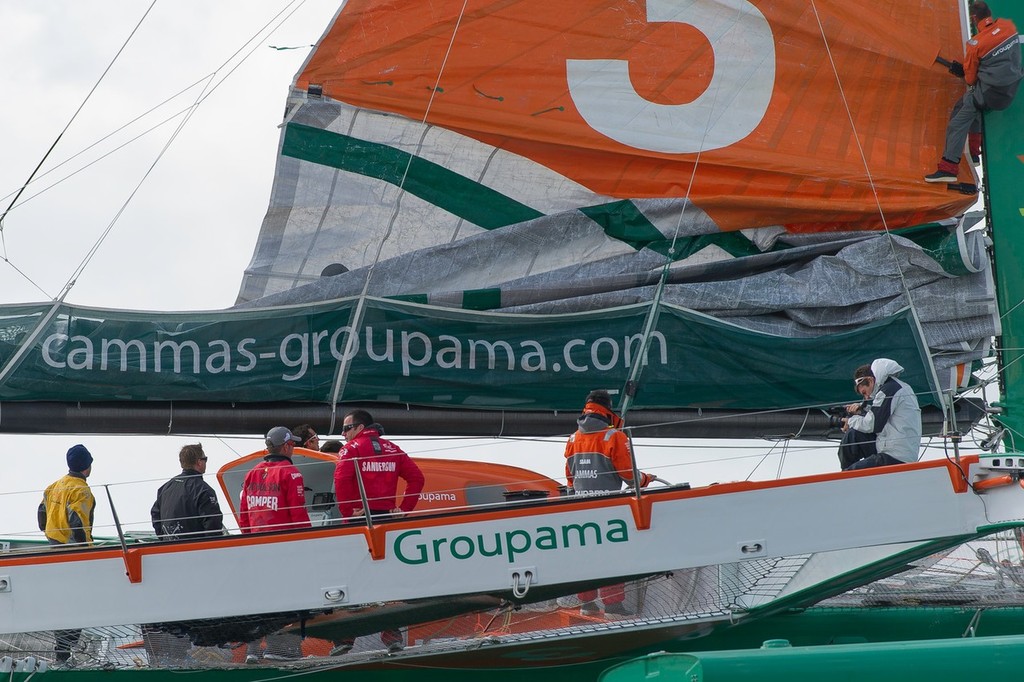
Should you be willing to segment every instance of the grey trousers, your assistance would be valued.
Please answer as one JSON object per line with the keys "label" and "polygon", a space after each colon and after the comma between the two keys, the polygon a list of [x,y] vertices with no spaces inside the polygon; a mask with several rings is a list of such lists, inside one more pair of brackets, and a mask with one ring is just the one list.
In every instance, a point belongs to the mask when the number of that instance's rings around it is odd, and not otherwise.
{"label": "grey trousers", "polygon": [[981,111],[985,108],[980,88],[971,87],[965,94],[953,107],[947,128],[943,158],[956,163],[960,161],[969,132],[978,132],[980,128]]}

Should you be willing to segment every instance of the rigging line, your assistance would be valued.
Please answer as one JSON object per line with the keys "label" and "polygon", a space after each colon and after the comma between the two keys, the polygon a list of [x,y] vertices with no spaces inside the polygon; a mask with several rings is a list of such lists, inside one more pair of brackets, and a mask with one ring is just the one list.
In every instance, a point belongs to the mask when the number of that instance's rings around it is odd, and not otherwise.
{"label": "rigging line", "polygon": [[467,8],[468,0],[464,0],[432,88],[421,122],[423,128],[414,153],[409,153],[398,188],[398,192],[386,230],[379,241],[373,262],[368,266],[356,307],[349,326],[352,331],[347,335],[344,353],[337,370],[331,396],[331,431],[335,425],[337,406],[346,385],[352,359],[355,353],[358,334],[366,309],[364,303],[368,294],[370,283],[377,265],[380,261],[384,246],[392,233],[400,212],[409,171],[414,160],[422,150],[426,137],[430,130],[427,121],[453,46]]}
{"label": "rigging line", "polygon": [[62,292],[58,298],[57,305],[63,302],[100,248],[145,182],[171,146],[197,109],[202,100],[198,98],[192,108],[179,123],[146,171],[112,218],[75,269],[65,284]]}
{"label": "rigging line", "polygon": [[[822,41],[839,91],[839,95],[850,126],[853,133],[853,138],[870,188],[885,232],[890,233],[884,210],[881,204],[876,185],[864,152],[859,133],[852,114],[831,48],[822,23],[815,0],[811,0],[810,4],[812,8]],[[901,270],[901,280],[903,275]]]}
{"label": "rigging line", "polygon": [[[703,413],[697,417],[652,423],[640,426],[631,426],[623,429],[640,432],[644,429],[656,428],[680,424],[695,424],[732,419],[736,416],[732,414],[713,414]],[[794,412],[804,410],[805,414],[804,421],[801,427],[801,433],[805,427],[807,418],[807,411],[814,409],[821,410],[827,406],[836,405],[835,401],[815,404],[786,407],[773,408],[744,412],[746,416],[757,417],[780,413]],[[914,396],[933,395],[933,391],[914,391]]]}
{"label": "rigging line", "polygon": [[[209,85],[217,74],[229,64],[246,46],[256,41],[263,32],[287,10],[287,6],[280,11],[247,40],[212,72],[199,79],[92,143],[34,179],[36,181],[54,172],[61,167],[157,110],[205,81],[204,92],[195,103],[175,113],[86,165],[17,204],[16,208],[21,206],[57,185],[144,136],[194,108],[203,102],[259,48],[258,43],[244,57],[213,85]],[[307,1],[302,0],[270,31],[271,35]],[[4,199],[16,193],[12,192],[0,199]],[[292,0],[293,4],[299,0]]]}
{"label": "rigging line", "polygon": [[98,238],[69,278],[58,296],[54,299],[48,311],[42,316],[34,329],[25,338],[0,372],[0,385],[4,384],[7,379],[20,365],[37,339],[48,326],[50,322],[59,311],[64,301],[83,272],[133,199],[189,119],[192,114],[188,114],[172,134],[153,162]]}
{"label": "rigging line", "polygon": [[757,460],[744,480],[746,481],[750,481],[752,476],[756,473],[757,469],[773,454],[776,448],[780,447],[778,442],[775,442],[761,455],[757,459]]}
{"label": "rigging line", "polygon": [[1024,304],[1024,296],[1019,301],[1006,311],[1000,315],[999,319],[1001,320],[1008,315],[1012,313],[1019,307]]}
{"label": "rigging line", "polygon": [[[305,4],[307,0],[290,0],[285,6],[259,29],[233,53],[215,69],[214,74],[218,73],[234,60],[248,45],[253,44],[252,48],[227,71],[222,78],[209,88],[209,92],[198,101],[199,105],[208,97],[228,78],[249,59],[260,46],[257,42],[262,34],[276,21],[276,25],[269,29],[268,38],[272,35]],[[289,11],[289,5],[296,5]]]}
{"label": "rigging line", "polygon": [[[215,70],[187,112],[136,186],[118,210],[113,218],[78,266],[66,283],[64,292],[59,297],[61,302],[66,298],[77,279],[82,274],[144,183],[198,109],[215,90],[254,53],[258,46],[255,46],[243,57],[219,80],[214,83],[212,76],[220,71],[244,50],[245,46],[256,42],[257,38],[287,10],[288,4],[272,18]],[[292,0],[292,4],[297,4],[287,16],[280,20],[274,30],[290,17],[307,0]]]}
{"label": "rigging line", "polygon": [[[816,1],[811,0],[811,5],[823,44],[836,82],[843,108],[846,114],[871,192],[875,202],[897,271],[914,320],[921,334],[921,340],[926,351],[927,364],[931,372],[933,384],[938,395],[939,386],[935,364],[926,342],[920,322],[919,315],[897,252],[894,236],[890,230],[874,179],[861,142],[861,138],[852,114],[831,48],[821,20]],[[946,406],[944,401],[941,401],[947,410],[951,410],[952,406]]]}
{"label": "rigging line", "polygon": [[[668,255],[662,268],[651,304],[651,308],[646,319],[639,349],[638,357],[645,358],[651,342],[651,336],[660,316],[662,296],[667,285],[686,209],[690,204],[690,197],[706,139],[712,123],[711,114],[715,109],[722,89],[719,85],[714,91],[712,103],[709,109],[701,142],[694,160],[677,222],[673,233]],[[635,390],[645,363],[641,361],[634,365],[627,380],[627,387],[631,390],[626,390],[620,406],[620,417],[624,424],[632,402],[632,394]],[[733,22],[734,27],[741,13],[739,9]]]}
{"label": "rigging line", "polygon": [[[187,107],[175,113],[107,152],[49,185],[18,203],[17,208],[49,191],[73,177],[128,146],[177,118],[193,110],[196,105],[192,104]],[[87,148],[75,156],[87,151]],[[65,163],[76,157],[70,157]],[[57,167],[46,173],[52,172]],[[39,179],[47,175],[43,174]],[[94,144],[99,144],[101,140]]]}
{"label": "rigging line", "polygon": [[[189,85],[170,97],[139,115],[70,156],[45,172],[38,175],[28,184],[32,184],[51,174],[140,120],[151,113],[159,109],[202,82],[211,78],[214,74],[210,74]],[[93,160],[50,185],[11,207],[19,208],[40,195],[115,152],[175,118],[188,110],[191,106],[179,111],[143,132]],[[19,190],[15,190],[0,198],[0,201],[16,194]]]}
{"label": "rigging line", "polygon": [[[144,13],[86,96],[63,129],[58,135],[9,205],[0,217],[0,238],[4,230],[3,221],[28,185],[60,141],[63,135],[70,127],[112,67],[116,62],[155,5],[157,0],[153,0]],[[4,256],[6,256],[6,243],[3,239]]]}
{"label": "rigging line", "polygon": [[[189,120],[199,106],[224,82],[253,54],[258,47],[258,44],[254,44],[261,34],[276,21],[279,23],[270,30],[270,34],[271,34],[293,15],[307,0],[292,0],[287,4],[246,41],[233,53],[212,73],[176,94],[171,99],[188,90],[204,80],[207,81],[196,100],[192,105],[192,106],[170,117],[153,128],[161,126],[168,121],[183,113],[187,114],[172,134],[167,143],[157,156],[157,158],[147,171],[143,177],[139,184],[119,210],[107,228],[102,234],[93,247],[83,260],[79,267],[64,285],[65,291],[58,297],[60,302],[62,302],[70,292],[70,290],[77,278],[83,272],[85,267],[94,255],[113,227],[116,222],[123,213],[129,203],[150,173],[151,173],[156,164],[162,157],[171,143]],[[242,53],[246,46],[254,43],[253,47],[219,80],[215,82],[212,80],[215,75],[226,66],[241,53]],[[32,181],[33,177],[31,177],[30,177],[19,191],[12,201],[6,212],[5,210],[4,217],[7,213],[17,202],[22,193]],[[8,260],[6,256],[6,243],[3,234],[2,216],[0,216],[0,243],[2,243],[4,255],[4,260]],[[13,369],[11,363],[7,365],[0,374],[0,384],[2,384],[10,370]],[[146,12],[147,16],[157,0],[153,0],[153,3]],[[137,31],[142,20],[139,23],[132,32],[132,36]],[[90,96],[99,84],[99,80],[89,94]],[[48,294],[33,282],[34,285],[47,296]],[[105,70],[103,76],[107,73],[113,64],[111,61],[111,65]],[[56,145],[56,140],[48,153],[46,154],[48,155]],[[80,172],[91,165],[90,164],[76,172]],[[39,167],[37,167],[36,171],[33,172],[33,176],[37,173]],[[118,54],[125,49],[123,45]],[[139,138],[135,138],[132,140],[124,144],[127,144]],[[43,192],[40,192],[30,198],[31,199]],[[84,102],[79,108],[79,112],[84,105]],[[289,13],[288,10],[290,6],[293,7]],[[146,131],[146,133],[140,134],[140,137],[150,131]],[[26,277],[30,283],[32,280]],[[98,159],[92,163],[96,163],[99,159]],[[144,20],[146,15],[142,16]],[[67,125],[64,130],[67,131]],[[62,136],[64,131],[60,132]],[[70,126],[70,122],[69,120],[68,126]],[[58,140],[61,138],[58,135]],[[43,164],[40,161],[40,166]],[[282,15],[285,15],[282,19]],[[125,44],[127,46],[127,40]],[[131,37],[129,36],[129,41]]]}
{"label": "rigging line", "polygon": [[50,294],[46,291],[34,280],[26,273],[19,268],[4,254],[1,259],[16,271],[15,272],[39,291],[44,297],[48,299],[52,298]]}
{"label": "rigging line", "polygon": [[856,145],[872,195],[875,201],[883,228],[890,241],[890,245],[905,293],[911,306],[914,306],[903,271],[899,264],[892,241],[892,237],[878,193],[877,188],[862,146],[859,133],[853,117],[828,39],[825,33],[815,1],[811,0],[811,5],[819,30],[837,85],[841,101],[853,134],[853,139]]}

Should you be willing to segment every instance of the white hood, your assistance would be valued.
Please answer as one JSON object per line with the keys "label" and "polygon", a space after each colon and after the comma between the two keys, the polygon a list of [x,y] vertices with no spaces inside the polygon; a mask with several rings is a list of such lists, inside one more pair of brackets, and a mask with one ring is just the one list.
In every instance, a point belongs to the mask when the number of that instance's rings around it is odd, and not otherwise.
{"label": "white hood", "polygon": [[877,392],[882,385],[891,377],[898,377],[905,369],[895,361],[887,358],[877,358],[871,364],[871,371],[875,378],[875,385],[873,394]]}

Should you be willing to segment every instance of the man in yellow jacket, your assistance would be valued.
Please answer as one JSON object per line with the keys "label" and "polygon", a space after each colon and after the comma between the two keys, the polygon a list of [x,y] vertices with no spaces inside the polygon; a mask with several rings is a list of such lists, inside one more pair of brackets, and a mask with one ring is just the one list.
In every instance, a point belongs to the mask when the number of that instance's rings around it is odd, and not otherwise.
{"label": "man in yellow jacket", "polygon": [[40,529],[44,531],[51,544],[91,544],[95,503],[95,499],[86,481],[91,472],[93,457],[84,445],[78,444],[69,449],[66,456],[69,473],[46,488],[39,509]]}
{"label": "man in yellow jacket", "polygon": [[[93,457],[85,446],[78,444],[69,449],[66,456],[69,473],[47,487],[37,513],[40,530],[44,531],[51,545],[79,544],[88,545],[92,543],[92,530],[95,506],[95,499],[86,481],[91,472]],[[54,632],[54,655],[58,663],[67,663],[71,656],[71,651],[77,644],[82,630],[63,630]]]}

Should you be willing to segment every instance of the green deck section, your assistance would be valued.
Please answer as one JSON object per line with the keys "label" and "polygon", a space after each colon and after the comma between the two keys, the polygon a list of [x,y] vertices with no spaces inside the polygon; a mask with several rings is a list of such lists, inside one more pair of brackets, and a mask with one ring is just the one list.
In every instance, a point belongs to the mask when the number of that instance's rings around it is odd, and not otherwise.
{"label": "green deck section", "polygon": [[761,650],[710,652],[696,654],[656,654],[619,665],[603,673],[600,682],[641,682],[655,678],[675,682],[729,682],[743,680],[802,682],[818,682],[825,679],[846,680],[870,679],[874,682],[917,680],[988,679],[1006,675],[1006,679],[1018,679],[1024,663],[1024,636],[944,640],[799,648],[790,646],[783,640],[767,642]]}

